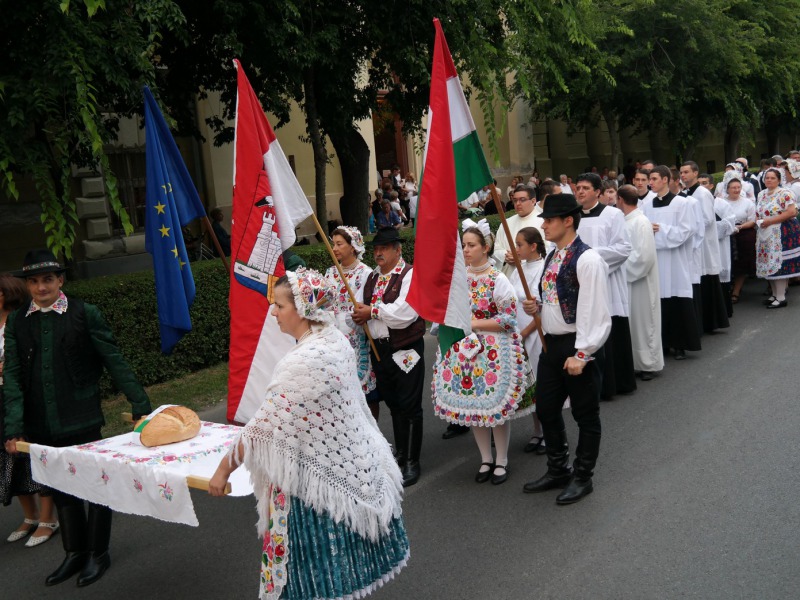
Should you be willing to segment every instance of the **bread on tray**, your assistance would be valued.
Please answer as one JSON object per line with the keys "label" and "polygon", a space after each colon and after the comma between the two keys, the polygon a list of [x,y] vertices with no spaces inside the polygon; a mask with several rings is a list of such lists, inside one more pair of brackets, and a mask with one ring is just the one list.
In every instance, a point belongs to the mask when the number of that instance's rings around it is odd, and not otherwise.
{"label": "bread on tray", "polygon": [[155,413],[141,419],[136,423],[134,431],[140,433],[140,440],[143,446],[150,447],[174,443],[190,439],[197,435],[201,427],[200,419],[194,411],[182,406],[173,405],[166,407]]}

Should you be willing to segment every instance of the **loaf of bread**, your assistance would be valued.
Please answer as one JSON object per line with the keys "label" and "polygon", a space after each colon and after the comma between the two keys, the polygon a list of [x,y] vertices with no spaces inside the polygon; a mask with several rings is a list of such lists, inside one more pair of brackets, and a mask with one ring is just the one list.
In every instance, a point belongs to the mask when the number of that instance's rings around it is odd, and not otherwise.
{"label": "loaf of bread", "polygon": [[174,443],[190,439],[197,435],[201,426],[200,419],[194,411],[185,407],[176,405],[167,407],[151,417],[146,417],[135,424],[135,429],[140,435],[140,440],[143,446],[150,447]]}

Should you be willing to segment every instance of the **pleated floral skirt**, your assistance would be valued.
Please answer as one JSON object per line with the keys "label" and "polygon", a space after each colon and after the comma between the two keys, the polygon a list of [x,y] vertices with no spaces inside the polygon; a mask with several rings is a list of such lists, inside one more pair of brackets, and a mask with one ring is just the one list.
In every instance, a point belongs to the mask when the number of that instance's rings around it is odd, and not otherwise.
{"label": "pleated floral skirt", "polygon": [[411,552],[402,517],[393,519],[387,532],[374,541],[364,537],[348,528],[344,522],[337,523],[326,513],[319,513],[297,498],[289,496],[273,485],[271,493],[269,530],[265,534],[261,570],[260,599],[299,600],[356,599],[366,597],[392,579],[406,564]]}

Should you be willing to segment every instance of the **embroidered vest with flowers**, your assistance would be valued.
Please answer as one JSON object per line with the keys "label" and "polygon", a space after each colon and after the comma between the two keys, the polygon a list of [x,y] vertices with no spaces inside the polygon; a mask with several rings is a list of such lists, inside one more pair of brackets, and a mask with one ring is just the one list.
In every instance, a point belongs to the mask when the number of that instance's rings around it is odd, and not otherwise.
{"label": "embroidered vest with flowers", "polygon": [[564,320],[568,325],[576,322],[576,313],[579,290],[580,286],[577,275],[577,262],[581,255],[590,248],[578,235],[573,242],[565,249],[565,253],[561,256],[555,249],[547,256],[539,284],[540,297],[545,301],[550,297],[555,296],[561,309]]}

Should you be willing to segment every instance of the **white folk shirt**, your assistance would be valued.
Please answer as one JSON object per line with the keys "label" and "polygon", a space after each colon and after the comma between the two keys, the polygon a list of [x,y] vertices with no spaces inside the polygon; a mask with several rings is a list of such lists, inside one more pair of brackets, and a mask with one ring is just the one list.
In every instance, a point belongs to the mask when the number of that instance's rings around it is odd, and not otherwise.
{"label": "white folk shirt", "polygon": [[692,281],[694,242],[694,234],[697,222],[693,207],[690,203],[691,198],[675,196],[670,193],[663,198],[672,198],[667,206],[656,206],[661,201],[657,198],[648,200],[643,204],[642,212],[654,224],[658,224],[660,229],[654,236],[657,254],[659,278],[659,290],[661,298],[681,297],[686,298],[693,298]]}
{"label": "white folk shirt", "polygon": [[628,290],[624,265],[631,252],[631,243],[625,227],[624,215],[620,210],[613,207],[607,207],[599,202],[589,211],[584,211],[578,229],[578,234],[584,242],[597,252],[605,262],[608,268],[609,286],[610,314],[614,316],[629,317],[629,305]]}
{"label": "white folk shirt", "polygon": [[731,280],[732,260],[731,253],[731,243],[730,238],[736,230],[736,215],[733,209],[726,200],[719,198],[715,198],[715,214],[720,219],[716,221],[717,236],[719,244],[721,269],[720,268],[719,278],[722,283],[729,283]]}
{"label": "white folk shirt", "polygon": [[[493,257],[498,267],[502,266],[501,270],[506,277],[510,277],[511,273],[517,269],[514,265],[505,264],[505,258],[506,252],[510,250],[504,229],[501,225],[496,234],[495,246]],[[535,227],[540,233],[544,240],[544,233],[542,227],[543,219],[537,215],[534,209],[529,215],[522,217],[515,215],[507,219],[508,224],[512,239],[515,240],[516,236],[520,229],[527,227]]]}
{"label": "white folk shirt", "polygon": [[664,365],[661,336],[661,309],[657,252],[651,223],[641,210],[637,209],[625,215],[625,224],[632,246],[632,251],[625,265],[629,290],[631,343],[635,370],[652,372],[662,370]]}
{"label": "white folk shirt", "polygon": [[[418,315],[406,300],[414,268],[408,270],[402,281],[401,288],[398,298],[394,302],[387,304],[381,303],[377,309],[378,319],[372,318],[367,321],[369,331],[373,339],[389,338],[389,328],[396,329],[402,329],[409,326],[417,319]],[[374,271],[378,273],[378,282],[376,282],[376,290],[381,279],[389,279],[396,273],[400,272],[405,264],[402,259],[388,275],[382,275],[379,266]],[[357,302],[364,303],[364,286],[355,292]],[[368,304],[370,299],[366,299]]]}
{"label": "white folk shirt", "polygon": [[[543,297],[541,313],[543,331],[548,334],[557,335],[576,333],[575,349],[590,355],[596,353],[605,343],[611,331],[611,316],[608,309],[608,279],[606,263],[595,250],[588,249],[577,260],[576,271],[580,287],[576,311],[576,322],[571,324],[565,323],[556,292],[554,298],[548,299]],[[566,248],[556,251],[551,260],[555,260],[558,255],[562,260],[566,253]]]}

